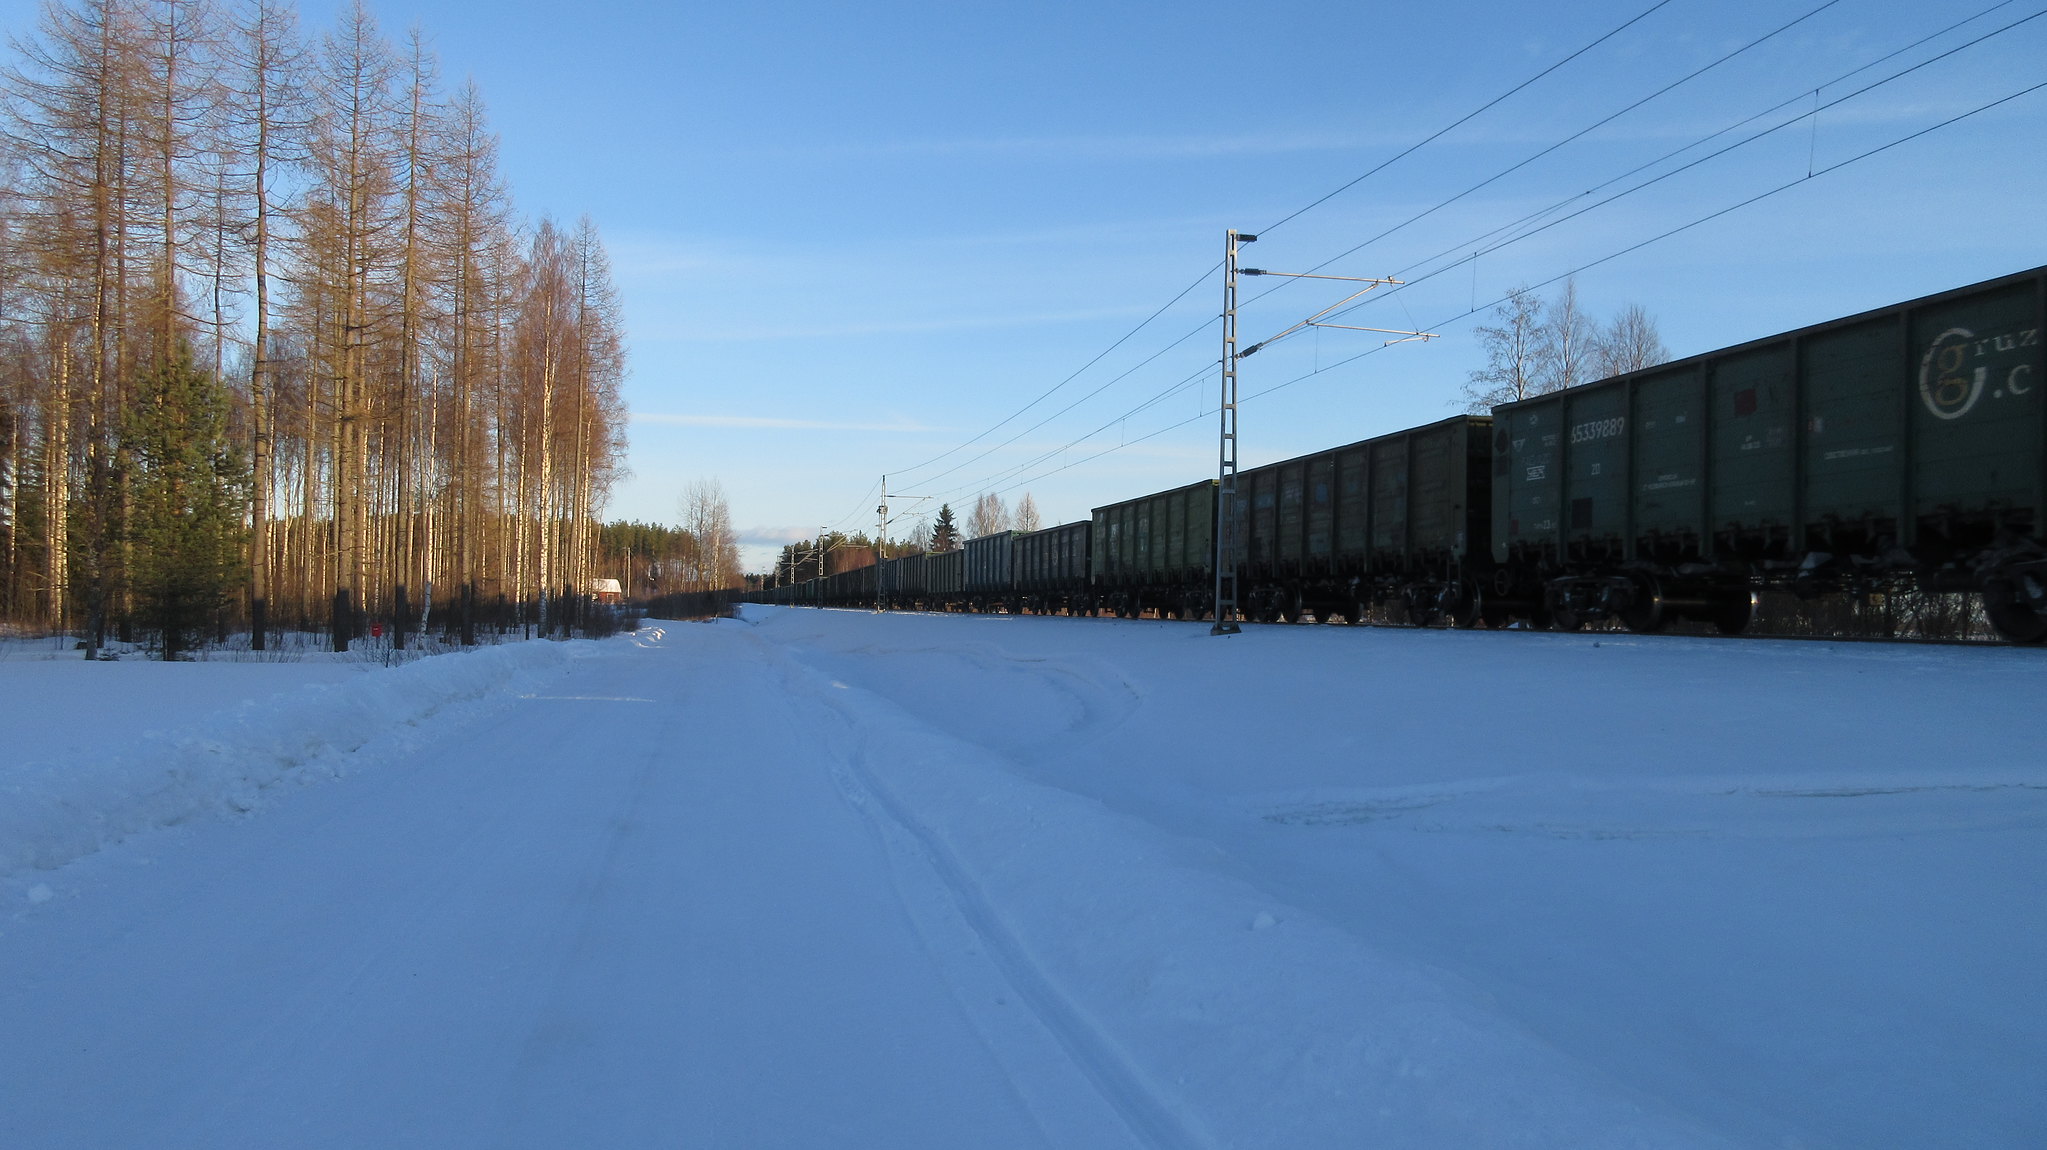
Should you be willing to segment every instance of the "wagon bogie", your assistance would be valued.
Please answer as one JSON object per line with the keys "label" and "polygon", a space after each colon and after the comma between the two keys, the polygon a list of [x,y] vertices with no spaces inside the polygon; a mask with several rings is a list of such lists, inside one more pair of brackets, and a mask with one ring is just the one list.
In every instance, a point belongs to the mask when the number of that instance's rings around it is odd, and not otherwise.
{"label": "wagon bogie", "polygon": [[2047,547],[2024,541],[2010,544],[1986,554],[1978,579],[1985,616],[1998,633],[2014,643],[2029,644],[2047,642]]}

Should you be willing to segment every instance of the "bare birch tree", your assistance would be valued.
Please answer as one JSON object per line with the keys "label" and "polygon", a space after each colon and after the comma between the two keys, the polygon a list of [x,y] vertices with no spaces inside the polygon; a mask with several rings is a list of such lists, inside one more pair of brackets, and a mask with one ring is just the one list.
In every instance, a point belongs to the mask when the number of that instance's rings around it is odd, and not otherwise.
{"label": "bare birch tree", "polygon": [[977,497],[967,525],[967,538],[972,539],[1010,530],[1010,516],[1007,508],[998,494],[985,493]]}
{"label": "bare birch tree", "polygon": [[1668,357],[1653,320],[1640,305],[1630,305],[1605,326],[1596,325],[1579,304],[1574,281],[1567,280],[1556,297],[1546,302],[1528,288],[1516,288],[1493,312],[1493,322],[1475,329],[1488,360],[1485,367],[1472,371],[1463,390],[1466,411],[1481,414],[1498,405],[1526,399],[1663,362]]}
{"label": "bare birch tree", "polygon": [[1538,394],[1538,349],[1541,344],[1542,305],[1539,298],[1529,288],[1515,288],[1494,311],[1494,322],[1475,329],[1488,360],[1485,367],[1472,371],[1464,390],[1468,412],[1482,413],[1497,405],[1522,400]]}
{"label": "bare birch tree", "polygon": [[1640,304],[1629,304],[1599,331],[1597,343],[1598,374],[1603,378],[1624,374],[1660,364],[1669,360],[1669,353],[1661,338],[1654,320]]}
{"label": "bare birch tree", "polygon": [[1544,308],[1535,348],[1535,381],[1539,393],[1553,392],[1589,381],[1596,363],[1597,331],[1579,303],[1574,279],[1567,279],[1558,293]]}
{"label": "bare birch tree", "polygon": [[690,590],[721,590],[741,585],[737,540],[731,525],[729,508],[723,486],[715,480],[707,479],[694,482],[688,486],[681,500],[682,527],[697,544]]}

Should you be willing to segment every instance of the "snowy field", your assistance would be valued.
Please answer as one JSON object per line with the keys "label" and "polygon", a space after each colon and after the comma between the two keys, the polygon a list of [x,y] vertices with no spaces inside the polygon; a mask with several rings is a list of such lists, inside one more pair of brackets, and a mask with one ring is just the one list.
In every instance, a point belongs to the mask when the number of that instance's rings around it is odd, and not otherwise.
{"label": "snowy field", "polygon": [[371,670],[262,665],[276,680],[194,687],[203,666],[117,680],[0,662],[0,678],[50,711],[14,711],[16,727],[104,708],[184,717],[0,762],[0,1147],[2036,1147],[2047,1132],[2047,763],[2038,715],[2047,651],[1268,626],[1213,640],[1199,624],[748,609],[744,620],[662,625],[606,643],[531,643]]}

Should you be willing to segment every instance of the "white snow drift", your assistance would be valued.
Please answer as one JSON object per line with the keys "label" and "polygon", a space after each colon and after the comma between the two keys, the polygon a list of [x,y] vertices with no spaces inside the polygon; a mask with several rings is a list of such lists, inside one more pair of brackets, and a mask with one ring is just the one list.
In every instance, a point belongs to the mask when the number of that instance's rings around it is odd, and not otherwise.
{"label": "white snow drift", "polygon": [[[128,680],[118,698],[75,698],[59,712],[22,716],[15,721],[38,724],[91,724],[104,708],[153,713],[153,724],[166,728],[114,749],[57,758],[0,761],[0,878],[31,868],[52,868],[141,830],[181,822],[203,813],[243,813],[261,804],[263,790],[298,774],[313,777],[344,773],[347,755],[377,737],[429,718],[452,703],[476,699],[538,669],[560,666],[581,644],[525,642],[433,657],[250,700],[223,711],[179,714],[149,690],[169,682]],[[176,669],[198,675],[215,668],[200,665]]]}

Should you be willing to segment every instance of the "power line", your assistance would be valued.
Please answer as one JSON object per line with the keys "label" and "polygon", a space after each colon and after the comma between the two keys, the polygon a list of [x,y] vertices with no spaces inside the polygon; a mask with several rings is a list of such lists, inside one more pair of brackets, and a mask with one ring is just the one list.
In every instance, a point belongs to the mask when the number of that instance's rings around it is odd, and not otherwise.
{"label": "power line", "polygon": [[1197,422],[1205,422],[1213,416],[1214,412],[1206,410],[1198,414],[1093,454],[1031,477],[1021,479],[994,493],[1001,494],[1059,473],[1071,468],[1092,462],[1105,456]]}
{"label": "power line", "polygon": [[868,500],[879,490],[880,480],[871,483],[859,501],[854,510],[847,513],[823,529],[825,531],[835,531],[856,517],[865,514],[868,506]]}
{"label": "power line", "polygon": [[[1311,268],[1318,271],[1457,201],[1710,70],[1830,7],[1836,0],[1830,1],[1624,108],[1504,170],[1440,202],[1395,226]],[[1804,88],[1798,95],[1633,168],[1582,192],[1449,248],[1394,273],[1397,277],[1454,253],[1466,251],[1566,207],[1573,202],[1764,117],[1804,98]],[[1820,85],[1821,90],[1835,85],[2017,1],[2001,0],[1989,7],[1861,65]],[[1245,302],[1246,307],[1291,285],[1291,281],[1281,281]]]}
{"label": "power line", "polygon": [[907,475],[927,467],[971,446],[1016,419],[1063,388],[1145,328],[1212,276],[1223,265],[1219,262],[1209,268],[1144,320],[1117,339],[1069,375],[1010,415],[962,443],[930,459],[891,473]]}
{"label": "power line", "polygon": [[[1785,191],[1882,153],[1926,135],[2046,88],[2047,81],[2042,81],[1817,170],[1808,175],[1802,175],[1733,204],[1689,221],[1528,286],[1527,290],[1538,290],[1759,202]],[[1257,392],[1246,398],[1259,398],[1380,351],[1384,348],[1371,348]],[[1444,319],[1430,326],[1445,326],[1462,321],[1505,302],[1508,297],[1504,296]]]}
{"label": "power line", "polygon": [[[2043,9],[1956,46],[1893,74],[1819,106],[1728,145],[1643,181],[1635,185],[1564,215],[1557,217],[1481,248],[1446,265],[1409,280],[1405,287],[1411,287],[1457,267],[1468,261],[1474,261],[1484,255],[1488,255],[1541,233],[1568,221],[1608,205],[1653,185],[1734,151],[1756,141],[1767,137],[1810,118],[1818,116],[1821,112],[1851,100],[1990,39],[2047,15],[2047,9]],[[1573,202],[1645,169],[1697,146],[1696,142],[1629,171],[1586,192],[1566,199],[1524,220],[1550,214]],[[1802,94],[1740,123],[1747,124],[1804,98]],[[1731,129],[1724,129],[1707,137],[1708,141]],[[1345,314],[1356,309],[1356,305],[1337,314]],[[1800,179],[1811,178],[1815,173],[1809,168],[1808,175]],[[1488,237],[1499,234],[1500,229],[1495,229]],[[1397,293],[1400,289],[1396,288],[1390,295]],[[1468,245],[1459,245],[1458,251]],[[1447,252],[1431,258],[1440,258]],[[1941,126],[1954,121],[1945,121]]]}
{"label": "power line", "polygon": [[[1392,226],[1378,234],[1315,265],[1309,271],[1319,271],[1399,231],[1541,159],[1749,51],[1838,4],[1842,0],[1826,0],[1818,6],[1598,120],[1526,157],[1518,162]],[[1254,298],[1252,302],[1286,285],[1280,284]]]}
{"label": "power line", "polygon": [[1549,75],[1667,5],[1673,0],[1659,0],[1645,10],[1558,61],[1536,73],[1485,104],[1342,185],[1262,229],[1260,234],[1274,230],[1337,196],[1468,122]]}
{"label": "power line", "polygon": [[[1315,266],[1312,270],[1319,270],[1340,259],[1456,201],[1570,143],[1686,83],[1837,4],[1841,0],[1827,0],[1819,6],[1765,34],[1756,38],[1679,79],[1563,139],[1556,142],[1512,166],[1409,219],[1387,231]],[[1554,63],[1478,108],[1343,185],[1263,229],[1269,231],[1305,213],[1423,147],[1495,106],[1560,68],[1663,7],[1670,0],[1662,0],[1564,58]],[[953,473],[1011,444],[1104,391],[1110,384],[1106,384],[1001,444],[997,444],[976,456],[932,477],[936,479]],[[1159,400],[1155,397],[1111,420],[1102,426],[1052,453],[1056,454],[1138,413]],[[1108,383],[1113,384],[1155,359],[1158,355],[1198,333],[1201,328],[1197,328]],[[1253,302],[1284,286],[1283,283],[1252,298]],[[1168,395],[1187,386],[1184,380],[1169,390]],[[1191,285],[1174,300],[1184,297],[1195,285]],[[1202,278],[1214,272],[1213,267]],[[991,476],[989,481],[1000,481]],[[1032,464],[1026,462],[1025,469]],[[1200,326],[1205,329],[1206,321]]]}
{"label": "power line", "polygon": [[[1794,179],[1560,273],[1529,287],[1540,289],[1742,209],[1810,181],[1832,173],[2002,105],[2047,88],[2047,80],[2009,94]],[[1038,474],[1016,479],[1004,492],[1091,461],[1125,448],[1210,417],[1211,409],[1085,457]],[[1383,346],[1368,349],[1247,395],[1244,402],[1263,397],[1383,351]],[[1431,328],[1453,325],[1496,306],[1508,297],[1502,297],[1430,324]],[[1071,447],[1128,416],[1110,422],[1066,446]]]}
{"label": "power line", "polygon": [[[1266,228],[1267,232],[1301,216],[1495,107],[1669,4],[1673,0],[1658,0],[1648,8],[1524,80],[1484,104],[1335,189],[1283,217]],[[892,473],[905,475],[917,472],[979,442],[1050,397],[1137,334],[1215,273],[1222,265],[1217,262],[1155,312],[1065,378],[1010,415],[966,441],[934,457]]]}
{"label": "power line", "polygon": [[[1658,0],[1654,4],[1561,59],[1551,64],[1477,108],[1342,185],[1269,225],[1263,230],[1271,231],[1308,212],[1474,119],[1631,27],[1669,4],[1673,0]],[[940,461],[980,441],[1001,427],[1011,422],[1064,386],[1134,335],[1202,283],[1220,267],[1220,263],[1210,267],[1200,277],[1140,324],[1051,389],[1037,397],[1016,412],[969,440],[929,460],[909,468],[901,469],[900,474],[908,474]],[[1013,437],[946,471],[927,478],[926,482],[948,475],[1012,443],[1068,411],[1105,390],[1108,385],[1096,389],[1082,399]],[[1141,367],[1155,359],[1161,354],[1196,334],[1201,329],[1197,329],[1137,365]],[[1828,0],[1821,8],[1829,7],[1840,0]],[[1125,378],[1131,372],[1127,371],[1116,379]],[[1127,418],[1128,413],[1118,418]]]}
{"label": "power line", "polygon": [[[1078,437],[1019,464],[1008,467],[945,493],[945,498],[972,490],[985,490],[989,484],[1003,482],[1010,477],[1057,456],[1186,389],[1208,375],[1217,362],[1211,361],[1137,405]],[[1208,412],[1204,411],[1198,418],[1205,418]]]}
{"label": "power line", "polygon": [[993,445],[975,456],[921,481],[927,485],[956,472],[1014,443],[1098,395],[1113,385],[1151,363],[1207,329],[1210,319],[1205,318],[1200,324],[1169,344],[1060,409],[1001,443]]}
{"label": "power line", "polygon": [[[1474,239],[1453,246],[1412,264],[1398,274],[1406,274],[1414,269],[1488,241],[1562,209],[1574,201],[1594,193],[1781,110],[1804,99],[1806,94],[1802,88],[1799,94],[1619,174],[1593,187],[1484,233]],[[1822,83],[1815,92],[1834,86],[2016,2],[2016,0],[1999,0],[1989,7],[1917,39]]]}
{"label": "power line", "polygon": [[[1557,219],[1548,222],[1542,226],[1482,248],[1479,252],[1475,252],[1473,255],[1427,273],[1410,282],[1418,283],[1464,264],[1466,260],[1475,260],[1479,254],[1488,254],[1546,229],[1619,199],[1661,180],[1725,154],[1761,137],[1771,134],[1808,117],[1863,94],[1984,41],[2008,31],[2043,15],[2047,15],[2047,10],[2038,12],[1928,59],[1849,94],[1814,109],[1803,116],[1794,118],[1631,188],[1618,194]],[[1860,160],[1958,121],[1970,117],[1997,105],[2035,90],[2032,87],[1994,102],[1972,109],[1971,111],[1929,127],[1921,131],[1825,168],[1816,170],[1806,176],[1671,230],[1658,235],[1604,257],[1581,266],[1535,286],[1546,286],[1576,273],[1614,259],[1660,240],[1734,211],[1787,189],[1805,180],[1837,170]],[[1678,80],[1599,121],[1594,124],[1539,152],[1534,155],[1446,201],[1442,204],[1437,205],[1437,208],[1428,209],[1432,211],[1465,196],[1601,126],[1626,113],[1640,107],[1641,105],[1702,74],[1702,73],[1833,6],[1835,4],[1838,0],[1829,0],[1801,16],[1754,40]],[[1511,89],[1503,95],[1387,161],[1321,198],[1272,225],[1275,228],[1371,176],[1394,161],[1405,156],[1409,153],[1438,138],[1665,5],[1662,3],[1655,5],[1542,72]],[[1072,448],[1183,390],[1202,375],[1205,374],[1211,365],[1205,365],[1202,369],[1080,437],[1013,468],[1006,469],[985,478],[981,484],[969,485],[954,490],[960,493],[991,482],[1001,481]],[[1594,188],[1543,210],[1532,214],[1510,224],[1494,229],[1479,239],[1481,244],[1504,232],[1514,231],[1517,227],[1555,211],[1572,201],[1597,192],[1600,188],[1611,186],[1613,184],[1702,144],[1783,108],[1787,104],[1803,98],[1803,94],[1763,112],[1754,115],[1638,167],[1596,186]],[[1117,346],[1119,346],[1151,323],[1168,308],[1182,299],[1210,275],[1213,274],[1213,267],[1186,288],[1164,307],[1149,317],[1078,371],[1031,403],[1020,409],[1016,414],[992,427],[988,431],[934,459],[918,466],[926,466],[982,439],[1003,425],[1010,422],[1056,391],[1098,361]],[[1851,70],[1849,72],[1843,73],[1841,76],[1820,86],[1823,88],[1842,82],[1842,81],[2008,5],[2015,0],[2003,0],[1975,14],[1885,55]],[[1175,428],[1178,428],[1206,417],[1213,412],[1205,412],[1197,416],[1184,420],[1159,430],[1159,431],[1148,433],[1140,438],[1125,441],[1118,445],[1080,460],[1072,461],[1034,477],[1025,477],[1001,489],[1003,492],[1045,476],[1068,469],[1121,449],[1122,447],[1147,440],[1157,435]],[[1318,369],[1307,374],[1274,386],[1248,396],[1247,399],[1258,397],[1355,361],[1365,355],[1377,353],[1381,349],[1373,348]],[[1004,443],[997,445],[975,457],[975,459],[985,458],[994,451],[1021,438],[1105,390],[1109,384],[1105,384],[1102,387],[1098,387],[1091,393]],[[1113,379],[1109,381],[1110,385],[1128,376],[1144,366],[1154,361],[1160,356],[1204,329],[1208,321],[1168,345]],[[1466,312],[1443,321],[1443,324],[1458,322],[1496,305],[1498,300],[1482,306],[1476,306]],[[1340,259],[1399,229],[1397,228],[1356,246],[1316,267],[1325,267],[1336,259]],[[939,475],[950,474],[966,466],[965,462]],[[1448,253],[1446,252],[1422,261],[1425,265]],[[1415,222],[1418,216],[1399,225],[1401,228],[1409,223]],[[1263,293],[1255,299],[1271,293]],[[1441,325],[1432,325],[1432,326],[1441,326]]]}

